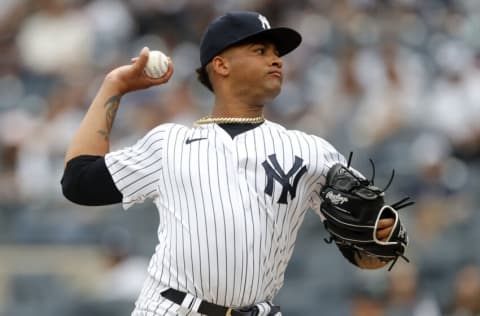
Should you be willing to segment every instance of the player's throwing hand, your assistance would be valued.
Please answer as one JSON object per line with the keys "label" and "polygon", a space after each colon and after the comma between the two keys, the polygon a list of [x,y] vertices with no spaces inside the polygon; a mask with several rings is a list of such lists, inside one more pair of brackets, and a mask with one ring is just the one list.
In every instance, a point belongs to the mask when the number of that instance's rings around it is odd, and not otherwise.
{"label": "player's throwing hand", "polygon": [[149,51],[148,47],[144,47],[141,51],[138,57],[132,58],[132,64],[121,66],[113,70],[106,76],[105,83],[114,86],[118,93],[122,95],[131,91],[144,89],[152,86],[164,84],[169,81],[173,73],[173,63],[170,61],[168,70],[165,75],[157,79],[149,77],[143,72],[148,60]]}

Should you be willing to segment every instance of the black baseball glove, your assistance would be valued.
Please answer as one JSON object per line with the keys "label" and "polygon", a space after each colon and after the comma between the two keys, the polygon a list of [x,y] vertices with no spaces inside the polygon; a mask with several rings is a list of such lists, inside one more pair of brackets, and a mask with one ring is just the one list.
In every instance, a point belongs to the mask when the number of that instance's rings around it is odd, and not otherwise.
{"label": "black baseball glove", "polygon": [[[387,205],[384,200],[384,193],[393,179],[394,173],[385,189],[380,189],[373,184],[374,172],[371,180],[364,179],[349,168],[351,156],[348,165],[336,164],[331,167],[327,174],[325,185],[319,193],[322,200],[320,211],[324,218],[323,222],[326,229],[330,234],[329,242],[335,242],[340,249],[352,251],[360,256],[365,255],[375,257],[386,262],[393,261],[389,269],[391,269],[400,256],[408,262],[408,260],[404,255],[408,242],[407,234],[401,223],[397,210],[415,203],[407,197],[391,205]],[[378,240],[377,235],[379,219],[391,218],[395,221],[391,232],[385,240]],[[372,161],[373,170],[374,166]]]}

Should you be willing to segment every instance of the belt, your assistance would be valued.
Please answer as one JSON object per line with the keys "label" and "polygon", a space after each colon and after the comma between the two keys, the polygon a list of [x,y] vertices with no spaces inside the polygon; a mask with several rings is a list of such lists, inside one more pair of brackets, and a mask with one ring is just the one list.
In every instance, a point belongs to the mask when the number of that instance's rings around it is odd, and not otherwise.
{"label": "belt", "polygon": [[[171,288],[162,292],[161,295],[167,299],[188,309],[194,310],[201,314],[212,316],[255,316],[259,315],[259,308],[255,305],[245,309],[235,309],[223,306],[208,302],[204,300],[201,300],[189,294]],[[279,306],[270,306],[271,309],[269,315],[274,315],[280,311]]]}

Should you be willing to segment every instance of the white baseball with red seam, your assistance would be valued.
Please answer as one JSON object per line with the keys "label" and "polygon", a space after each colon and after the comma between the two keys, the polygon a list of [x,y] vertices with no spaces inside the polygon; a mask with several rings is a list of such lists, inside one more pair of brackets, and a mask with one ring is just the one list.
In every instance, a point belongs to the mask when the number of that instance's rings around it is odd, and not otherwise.
{"label": "white baseball with red seam", "polygon": [[169,63],[169,58],[161,51],[154,50],[149,52],[149,55],[147,63],[144,69],[145,74],[149,77],[157,79],[161,77],[168,71]]}

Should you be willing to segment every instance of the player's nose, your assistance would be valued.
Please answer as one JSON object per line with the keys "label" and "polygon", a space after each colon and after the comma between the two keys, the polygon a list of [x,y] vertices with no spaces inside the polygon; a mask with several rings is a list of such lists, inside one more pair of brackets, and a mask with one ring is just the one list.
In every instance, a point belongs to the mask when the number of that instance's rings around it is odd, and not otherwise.
{"label": "player's nose", "polygon": [[271,43],[267,45],[267,50],[269,58],[270,56],[271,61],[271,65],[280,68],[282,68],[283,64],[283,61],[281,57],[279,56],[280,54],[278,50],[274,44]]}
{"label": "player's nose", "polygon": [[271,53],[269,54],[271,66],[281,69],[283,66],[283,61],[281,57],[280,57],[276,51],[271,51]]}
{"label": "player's nose", "polygon": [[282,68],[283,64],[283,62],[282,58],[275,54],[274,56],[273,54],[272,65],[273,66],[275,66],[279,68]]}

